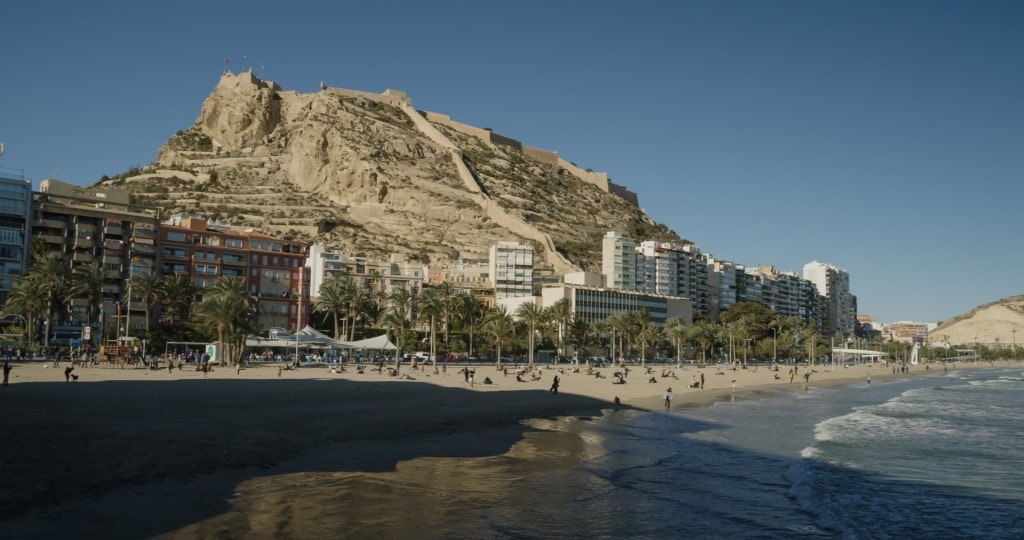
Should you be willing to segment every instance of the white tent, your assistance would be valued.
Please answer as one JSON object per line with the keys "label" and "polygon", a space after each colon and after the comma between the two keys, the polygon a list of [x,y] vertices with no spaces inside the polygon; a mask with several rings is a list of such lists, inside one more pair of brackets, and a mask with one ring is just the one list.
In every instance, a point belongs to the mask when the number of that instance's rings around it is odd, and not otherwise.
{"label": "white tent", "polygon": [[385,334],[371,338],[349,342],[334,339],[311,327],[307,326],[295,334],[286,334],[280,331],[276,331],[276,337],[270,338],[251,337],[246,340],[246,347],[276,347],[285,348],[289,347],[314,348],[350,349],[373,350],[395,350],[395,345],[391,343]]}

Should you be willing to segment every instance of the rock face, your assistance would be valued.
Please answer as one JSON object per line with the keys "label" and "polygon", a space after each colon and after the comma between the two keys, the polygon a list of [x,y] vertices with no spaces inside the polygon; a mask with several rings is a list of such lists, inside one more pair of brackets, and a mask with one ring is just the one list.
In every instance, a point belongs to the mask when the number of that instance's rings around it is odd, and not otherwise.
{"label": "rock face", "polygon": [[599,269],[601,237],[611,229],[638,238],[685,243],[675,233],[652,221],[634,202],[592,182],[575,166],[560,166],[557,154],[531,149],[543,159],[533,159],[520,143],[475,128],[453,129],[457,123],[427,120],[433,115],[414,110],[405,93],[393,91],[377,94],[323,86],[318,93],[305,94],[281,90],[275,83],[258,79],[250,72],[234,74],[227,71],[206,101],[194,126],[173,136],[159,152],[158,159],[139,176],[109,182],[132,191],[135,202],[163,207],[168,212],[196,212],[226,223],[264,229],[271,233],[311,242],[318,241],[351,254],[380,258],[395,253],[426,262],[486,260],[489,247],[500,240],[533,244],[536,258],[556,272]]}
{"label": "rock face", "polygon": [[957,346],[973,346],[978,343],[990,346],[1024,346],[1024,295],[1007,298],[980,306],[964,314],[942,323],[929,333],[929,343],[947,343]]}

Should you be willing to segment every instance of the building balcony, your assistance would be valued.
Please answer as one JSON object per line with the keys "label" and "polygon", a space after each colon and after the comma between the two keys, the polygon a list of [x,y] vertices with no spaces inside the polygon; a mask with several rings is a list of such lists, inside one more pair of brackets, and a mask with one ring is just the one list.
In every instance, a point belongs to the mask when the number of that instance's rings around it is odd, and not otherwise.
{"label": "building balcony", "polygon": [[91,262],[95,261],[95,257],[92,253],[84,252],[77,252],[72,255],[72,262]]}
{"label": "building balcony", "polygon": [[112,225],[108,224],[103,227],[103,231],[104,235],[111,236],[123,236],[125,230],[119,225]]}
{"label": "building balcony", "polygon": [[76,249],[91,249],[95,246],[95,242],[90,238],[76,238],[73,247]]}
{"label": "building balcony", "polygon": [[134,228],[132,231],[132,239],[147,239],[156,240],[156,231],[150,229]]}
{"label": "building balcony", "polygon": [[35,237],[41,238],[48,244],[60,245],[63,246],[65,242],[65,237],[61,236],[46,234],[40,234]]}
{"label": "building balcony", "polygon": [[32,225],[33,228],[44,228],[65,230],[68,228],[68,224],[63,221],[52,219],[44,219],[41,218],[33,220]]}

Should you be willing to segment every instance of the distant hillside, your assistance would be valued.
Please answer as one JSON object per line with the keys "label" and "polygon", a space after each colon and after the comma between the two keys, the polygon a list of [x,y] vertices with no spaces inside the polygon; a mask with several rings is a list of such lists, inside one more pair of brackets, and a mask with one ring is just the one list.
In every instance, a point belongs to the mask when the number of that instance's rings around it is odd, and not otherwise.
{"label": "distant hillside", "polygon": [[947,342],[953,345],[973,345],[977,343],[991,346],[995,344],[1024,344],[1024,295],[1018,295],[980,306],[964,314],[942,323],[935,329],[929,333],[929,343]]}
{"label": "distant hillside", "polygon": [[172,136],[159,152],[157,161],[138,175],[103,181],[102,186],[129,188],[136,203],[164,208],[165,214],[193,211],[230,224],[264,229],[273,234],[310,242],[318,241],[351,254],[380,257],[396,252],[421,261],[487,260],[488,247],[499,241],[517,240],[534,246],[537,259],[553,271],[600,270],[601,236],[613,229],[635,238],[688,243],[650,218],[638,207],[636,196],[604,175],[580,168],[550,151],[533,148],[490,131],[454,122],[446,115],[415,110],[405,93],[393,91],[377,94],[327,87],[316,93],[285,92],[273,82],[260,80],[250,73],[226,73],[204,103],[195,125]]}

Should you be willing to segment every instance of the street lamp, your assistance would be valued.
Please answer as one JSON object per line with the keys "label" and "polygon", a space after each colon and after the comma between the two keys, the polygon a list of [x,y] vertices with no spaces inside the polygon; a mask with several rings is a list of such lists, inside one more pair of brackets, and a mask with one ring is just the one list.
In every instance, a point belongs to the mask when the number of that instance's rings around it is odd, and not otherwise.
{"label": "street lamp", "polygon": [[773,333],[773,363],[777,363],[777,328],[773,327],[772,329]]}

